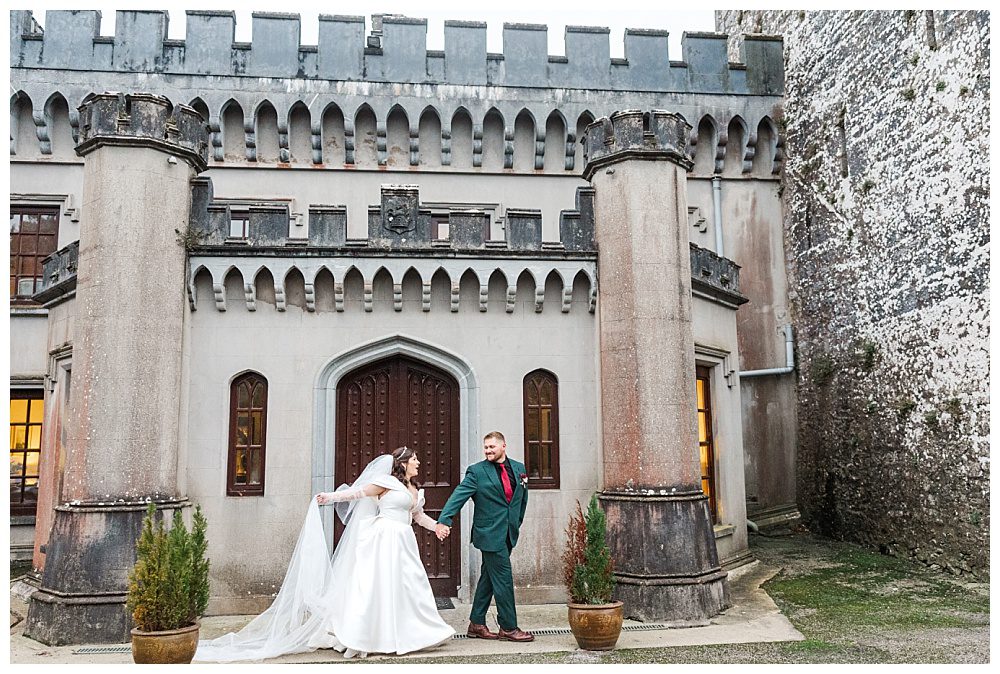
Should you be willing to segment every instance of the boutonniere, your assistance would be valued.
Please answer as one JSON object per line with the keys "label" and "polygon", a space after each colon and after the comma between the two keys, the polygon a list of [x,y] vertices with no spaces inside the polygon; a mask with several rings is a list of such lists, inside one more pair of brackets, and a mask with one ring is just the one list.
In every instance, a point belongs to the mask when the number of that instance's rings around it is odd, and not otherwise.
{"label": "boutonniere", "polygon": [[521,473],[519,476],[519,480],[522,487],[526,488],[528,484],[528,475],[525,473]]}

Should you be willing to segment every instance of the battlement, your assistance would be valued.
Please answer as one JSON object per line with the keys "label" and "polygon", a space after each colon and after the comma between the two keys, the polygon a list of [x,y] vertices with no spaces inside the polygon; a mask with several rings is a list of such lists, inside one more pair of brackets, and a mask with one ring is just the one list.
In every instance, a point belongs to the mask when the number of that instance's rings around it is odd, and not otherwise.
{"label": "battlement", "polygon": [[627,158],[651,159],[660,157],[669,159],[689,169],[694,165],[687,152],[687,140],[692,128],[680,115],[662,110],[643,111],[637,110],[624,110],[599,119],[587,126],[582,141],[584,145],[584,177],[589,180],[598,168],[609,163]]}
{"label": "battlement", "polygon": [[465,208],[448,208],[443,220],[448,226],[447,239],[439,239],[430,208],[420,202],[419,188],[415,185],[382,185],[380,203],[368,208],[368,239],[347,239],[347,209],[345,205],[313,204],[308,205],[308,238],[295,238],[290,232],[291,219],[287,204],[256,204],[240,206],[239,211],[246,213],[247,227],[240,240],[230,239],[230,224],[235,206],[214,200],[212,181],[204,177],[193,180],[190,226],[195,233],[199,249],[226,248],[243,248],[253,250],[262,248],[295,247],[310,252],[317,249],[404,251],[422,251],[438,256],[459,252],[488,256],[515,253],[531,255],[560,253],[588,257],[596,255],[594,236],[594,189],[588,186],[576,188],[575,208],[560,211],[560,242],[542,242],[542,211],[535,209],[507,208],[505,219],[505,241],[489,240],[489,214],[484,210]]}
{"label": "battlement", "polygon": [[682,61],[670,61],[666,30],[628,29],[624,33],[625,59],[610,58],[610,30],[604,27],[566,26],[564,58],[547,54],[547,26],[534,24],[504,23],[502,54],[487,54],[485,22],[445,21],[445,50],[427,50],[427,20],[391,15],[373,15],[373,31],[366,37],[364,16],[319,15],[318,45],[302,45],[299,14],[253,12],[251,43],[234,42],[236,19],[233,11],[188,10],[185,40],[167,39],[168,12],[148,10],[118,10],[114,37],[100,35],[101,12],[93,10],[48,10],[44,32],[39,28],[29,10],[11,10],[11,68],[80,70],[437,84],[774,95],[783,91],[783,56],[781,39],[757,40],[742,50],[744,64],[729,63],[726,50],[727,35],[712,33],[684,33],[682,41]]}
{"label": "battlement", "polygon": [[80,108],[80,134],[77,152],[82,156],[103,145],[135,144],[157,147],[186,159],[199,170],[207,169],[208,128],[203,119],[193,108],[182,104],[171,104],[166,97],[144,93],[129,94],[106,92],[87,96]]}

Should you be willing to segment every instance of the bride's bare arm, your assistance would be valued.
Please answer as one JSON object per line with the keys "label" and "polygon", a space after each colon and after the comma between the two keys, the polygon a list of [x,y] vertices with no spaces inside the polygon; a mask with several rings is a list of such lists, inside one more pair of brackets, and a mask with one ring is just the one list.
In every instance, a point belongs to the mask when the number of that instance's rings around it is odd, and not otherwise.
{"label": "bride's bare arm", "polygon": [[317,494],[316,499],[318,504],[323,505],[331,503],[344,502],[348,502],[361,499],[367,497],[374,497],[379,496],[387,491],[387,488],[372,484],[368,484],[361,488],[347,489],[334,492],[325,492]]}

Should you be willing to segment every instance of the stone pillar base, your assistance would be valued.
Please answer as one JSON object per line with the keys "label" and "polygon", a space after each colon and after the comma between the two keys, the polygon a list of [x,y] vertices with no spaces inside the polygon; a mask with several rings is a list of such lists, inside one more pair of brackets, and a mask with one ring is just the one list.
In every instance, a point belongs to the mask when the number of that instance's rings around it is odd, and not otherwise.
{"label": "stone pillar base", "polygon": [[663,621],[680,625],[703,625],[729,605],[725,571],[720,566],[706,498],[702,492],[658,487],[625,491],[608,490],[599,496],[607,518],[607,536],[615,571],[616,586],[614,598],[624,602],[625,616],[642,621]]}
{"label": "stone pillar base", "polygon": [[124,643],[130,640],[131,619],[125,607],[125,594],[87,595],[69,595],[41,589],[31,595],[24,635],[50,646],[91,643]]}
{"label": "stone pillar base", "polygon": [[701,577],[685,578],[625,577],[615,573],[616,587],[612,599],[623,601],[625,617],[643,622],[663,622],[676,626],[700,626],[709,624],[711,618],[729,606],[727,586],[725,582],[726,572],[720,570]]}
{"label": "stone pillar base", "polygon": [[[128,574],[135,562],[135,548],[148,504],[146,500],[128,502],[120,500],[100,503],[75,503],[56,507],[52,528],[46,547],[46,559],[40,589],[31,595],[24,635],[51,646],[90,643],[123,643],[129,641],[132,621],[125,608]],[[158,496],[154,499],[159,509],[171,510],[187,506],[187,500]]]}

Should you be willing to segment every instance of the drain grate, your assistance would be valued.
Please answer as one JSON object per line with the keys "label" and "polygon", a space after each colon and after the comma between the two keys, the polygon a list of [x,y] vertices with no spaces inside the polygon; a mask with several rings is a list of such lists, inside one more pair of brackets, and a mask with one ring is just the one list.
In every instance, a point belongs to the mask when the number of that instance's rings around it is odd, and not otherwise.
{"label": "drain grate", "polygon": [[[624,625],[621,630],[630,632],[639,631],[662,630],[670,629],[667,625],[659,624],[638,624],[634,625]],[[533,635],[540,636],[567,635],[573,634],[569,628],[545,628],[543,629],[535,629],[529,630]],[[467,634],[456,634],[451,638],[456,639],[468,639]]]}
{"label": "drain grate", "polygon": [[90,646],[82,647],[71,652],[73,655],[94,654],[110,654],[131,653],[131,645],[115,645],[111,646]]}
{"label": "drain grate", "polygon": [[[131,645],[112,645],[110,646],[87,646],[74,650],[71,654],[78,655],[105,654],[114,654],[131,653]],[[664,624],[635,624],[633,625],[624,625],[621,631],[638,631],[661,630],[670,629]],[[567,628],[545,628],[541,629],[531,630],[532,634],[540,636],[570,635],[571,631]],[[453,635],[452,639],[460,640],[469,638],[464,632]]]}

